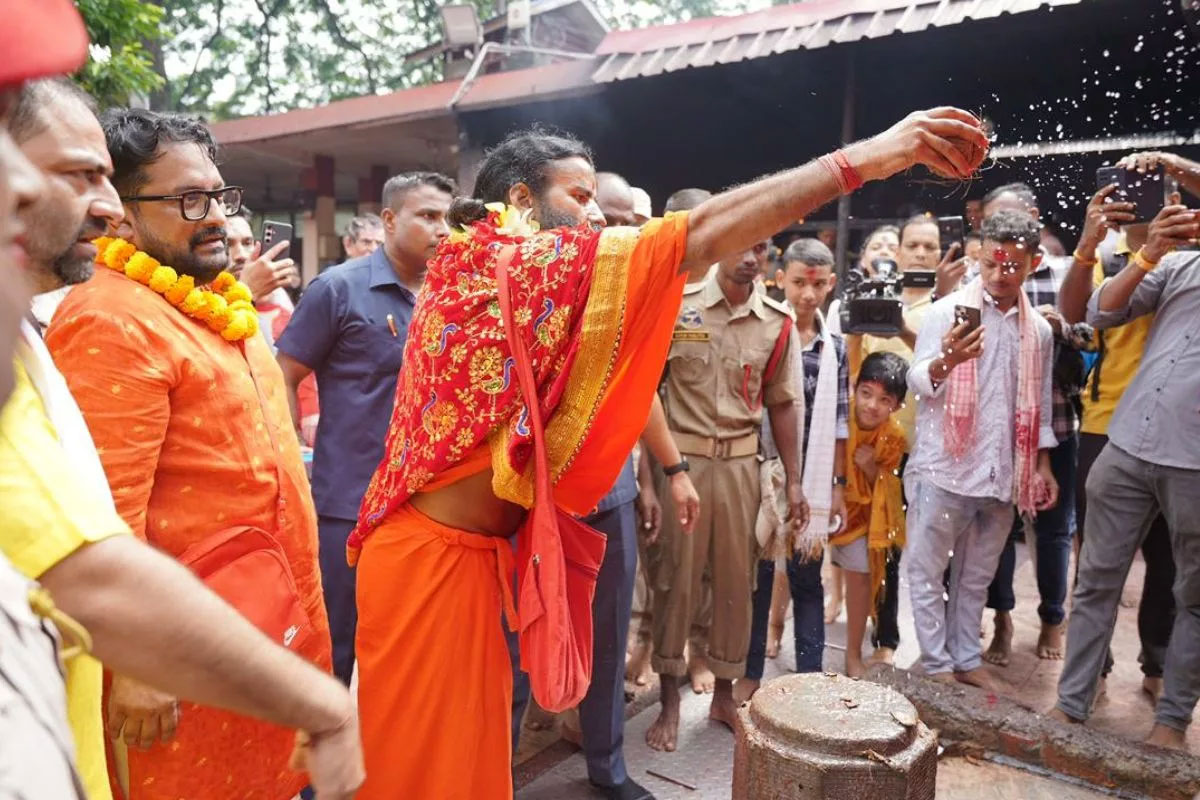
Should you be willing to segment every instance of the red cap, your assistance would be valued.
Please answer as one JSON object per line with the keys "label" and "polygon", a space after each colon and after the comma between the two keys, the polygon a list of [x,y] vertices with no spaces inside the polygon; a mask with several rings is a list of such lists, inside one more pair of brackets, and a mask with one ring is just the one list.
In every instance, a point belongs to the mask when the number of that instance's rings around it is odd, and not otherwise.
{"label": "red cap", "polygon": [[84,64],[87,54],[88,36],[80,15],[70,0],[0,0],[0,53],[4,54],[0,61],[0,88],[17,86],[26,81],[47,76],[73,73]]}

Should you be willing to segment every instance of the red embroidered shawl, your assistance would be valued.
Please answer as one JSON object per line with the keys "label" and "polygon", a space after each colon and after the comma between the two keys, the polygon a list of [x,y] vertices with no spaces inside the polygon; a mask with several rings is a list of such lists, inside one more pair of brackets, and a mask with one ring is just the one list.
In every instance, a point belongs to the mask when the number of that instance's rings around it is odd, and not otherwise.
{"label": "red embroidered shawl", "polygon": [[498,232],[498,215],[493,212],[488,219],[474,224],[468,234],[456,233],[443,242],[431,264],[410,325],[384,456],[364,495],[357,526],[347,542],[352,563],[367,534],[437,475],[461,461],[494,433],[508,434],[507,457],[514,472],[522,474],[532,451],[522,403],[501,321],[494,273],[496,255],[505,243],[519,244],[509,268],[516,320],[528,341],[544,417],[549,420],[560,402],[580,341],[579,330],[591,288],[600,233],[586,226],[540,232],[523,238]]}

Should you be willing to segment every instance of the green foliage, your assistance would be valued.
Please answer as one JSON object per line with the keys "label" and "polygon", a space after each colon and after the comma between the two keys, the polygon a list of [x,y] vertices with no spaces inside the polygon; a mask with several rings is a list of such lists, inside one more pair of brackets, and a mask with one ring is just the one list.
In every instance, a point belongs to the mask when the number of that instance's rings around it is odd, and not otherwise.
{"label": "green foliage", "polygon": [[[152,107],[203,113],[210,118],[278,112],[293,108],[317,106],[335,100],[397,90],[441,80],[441,67],[436,61],[406,63],[405,56],[438,41],[442,35],[439,10],[446,0],[152,0],[154,7],[144,0],[80,0],[81,6],[155,8],[163,15],[142,32],[148,40],[161,30],[161,43],[150,43],[155,66],[166,80],[162,90],[151,94]],[[597,0],[597,6],[615,27],[640,27],[766,7],[771,0]],[[455,0],[474,4],[482,21],[494,17],[499,6],[496,0]]]}
{"label": "green foliage", "polygon": [[86,64],[75,78],[103,104],[127,104],[133,95],[146,95],[160,87],[165,80],[155,68],[152,56],[144,44],[159,37],[162,9],[145,0],[76,0],[92,42],[92,51]]}

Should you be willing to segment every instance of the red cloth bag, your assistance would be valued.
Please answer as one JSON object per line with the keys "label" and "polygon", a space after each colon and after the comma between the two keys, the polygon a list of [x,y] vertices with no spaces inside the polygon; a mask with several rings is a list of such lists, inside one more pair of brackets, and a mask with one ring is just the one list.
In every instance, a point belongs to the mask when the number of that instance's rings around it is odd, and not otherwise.
{"label": "red cloth bag", "polygon": [[597,578],[606,547],[606,536],[555,507],[545,443],[545,434],[529,351],[514,321],[508,269],[513,253],[511,248],[497,259],[496,274],[501,315],[532,431],[535,470],[534,505],[518,533],[517,561],[519,636],[522,669],[529,674],[534,698],[544,710],[555,712],[574,707],[582,700],[590,685],[593,663],[593,633],[592,604]]}

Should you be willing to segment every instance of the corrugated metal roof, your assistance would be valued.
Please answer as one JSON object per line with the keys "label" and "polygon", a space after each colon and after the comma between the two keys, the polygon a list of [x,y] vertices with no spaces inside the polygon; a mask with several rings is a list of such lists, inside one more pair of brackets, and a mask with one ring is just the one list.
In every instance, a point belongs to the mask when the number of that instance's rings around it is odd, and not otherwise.
{"label": "corrugated metal roof", "polygon": [[802,49],[815,49],[831,45],[958,24],[963,22],[1031,11],[1046,7],[1076,4],[1084,0],[812,0],[746,15],[701,19],[679,24],[631,31],[616,31],[609,34],[596,52],[603,59],[591,79],[601,83],[746,60]]}

